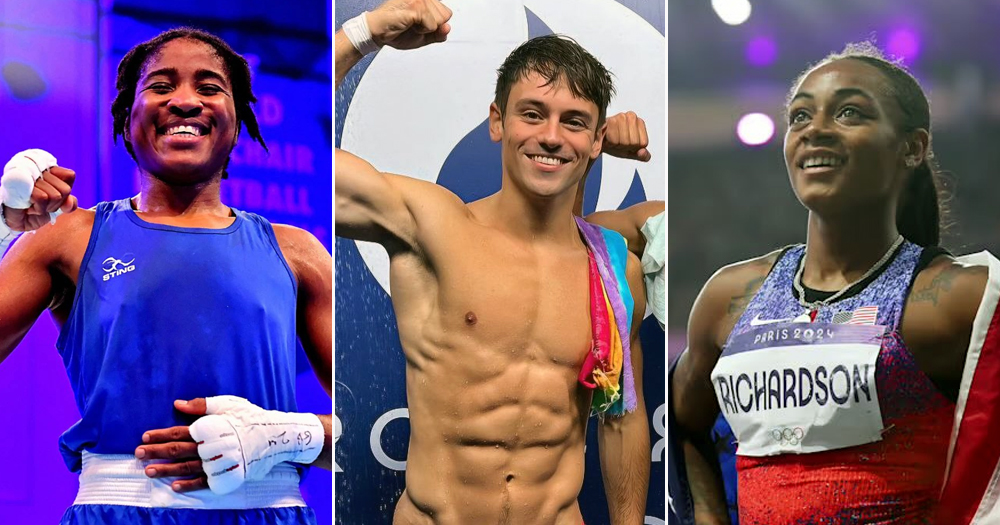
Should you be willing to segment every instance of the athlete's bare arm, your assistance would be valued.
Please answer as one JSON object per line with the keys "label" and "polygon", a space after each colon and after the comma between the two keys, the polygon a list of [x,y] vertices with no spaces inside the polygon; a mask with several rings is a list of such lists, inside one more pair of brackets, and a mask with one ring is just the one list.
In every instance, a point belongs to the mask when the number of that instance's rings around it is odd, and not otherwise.
{"label": "athlete's bare arm", "polygon": [[16,209],[4,206],[4,216],[8,226],[15,231],[36,231],[50,222],[49,213],[61,210],[65,213],[75,210],[77,206],[77,200],[75,196],[71,195],[72,187],[75,180],[75,172],[67,168],[56,166],[42,172],[41,177],[36,180],[31,193],[31,206],[26,209]]}
{"label": "athlete's bare arm", "polygon": [[0,361],[6,358],[20,342],[37,319],[49,304],[53,295],[53,279],[50,269],[57,256],[57,248],[45,242],[49,236],[42,234],[23,238],[13,245],[9,252],[0,263],[0,282],[4,283],[0,288]]}
{"label": "athlete's bare arm", "polygon": [[44,172],[31,195],[32,206],[25,211],[4,207],[4,215],[11,230],[33,232],[21,235],[0,262],[0,326],[0,363],[6,358],[23,338],[43,311],[50,306],[56,306],[68,279],[75,280],[76,274],[68,271],[67,267],[71,265],[66,256],[67,240],[84,228],[87,235],[93,220],[92,214],[87,218],[82,213],[65,215],[54,225],[50,225],[48,213],[60,209],[71,211],[76,208],[76,198],[70,194],[76,173],[66,168],[54,167]]}
{"label": "athlete's bare arm", "polygon": [[[381,46],[387,45],[397,49],[415,49],[432,43],[445,41],[450,30],[448,22],[452,14],[451,10],[437,0],[390,0],[367,14],[367,22],[375,43]],[[349,71],[363,56],[352,45],[342,29],[335,34],[335,79],[337,88]]]}
{"label": "athlete's bare arm", "polygon": [[342,30],[336,32],[334,40],[335,48],[335,87],[339,88],[347,73],[364,57],[350,42]]}
{"label": "athlete's bare arm", "polygon": [[647,163],[651,158],[651,154],[648,148],[649,143],[647,131],[644,120],[637,116],[634,112],[628,111],[608,117],[606,121],[606,131],[601,152],[615,157],[642,161]]}
{"label": "athlete's bare arm", "polygon": [[[610,156],[647,162],[651,157],[648,147],[648,137],[644,121],[633,112],[624,112],[607,117],[604,126],[605,130],[602,142],[601,152]],[[583,202],[587,177],[593,164],[593,160],[588,166],[583,178],[579,184],[574,205],[574,215],[583,216]]]}
{"label": "athlete's bare arm", "polygon": [[620,418],[606,418],[598,428],[598,435],[603,479],[608,501],[609,514],[612,525],[643,524],[649,482],[650,460],[650,447],[648,423],[644,401],[642,375],[642,352],[639,334],[645,311],[646,300],[640,263],[636,255],[630,254],[626,274],[635,303],[630,338],[632,363],[637,400],[636,410]]}
{"label": "athlete's bare arm", "polygon": [[[422,184],[398,175],[383,173],[377,170],[367,162],[338,148],[335,152],[335,232],[338,236],[374,242],[384,245],[391,244],[412,249],[416,244],[416,221],[411,207],[419,204],[421,195],[434,191],[429,183]],[[407,182],[415,182],[408,189]]]}
{"label": "athlete's bare arm", "polygon": [[646,238],[641,234],[641,229],[648,219],[663,212],[665,208],[665,201],[646,201],[629,207],[623,210],[596,212],[587,216],[586,221],[619,232],[627,240],[629,251],[641,257],[646,245]]}
{"label": "athlete's bare arm", "polygon": [[729,524],[729,516],[719,466],[709,433],[719,413],[717,401],[710,379],[711,372],[718,360],[727,336],[764,280],[780,251],[768,255],[722,268],[710,278],[695,301],[688,323],[688,347],[681,356],[674,371],[669,391],[678,427],[671,430],[679,436],[684,452],[684,458],[693,500],[696,522],[700,524]]}
{"label": "athlete's bare arm", "polygon": [[[297,328],[300,341],[318,379],[328,395],[332,395],[333,368],[332,363],[333,342],[332,323],[333,311],[332,284],[333,272],[331,256],[317,238],[305,230],[285,225],[274,225],[275,233],[282,252],[292,269],[298,283]],[[318,415],[323,424],[325,436],[323,451],[312,464],[329,471],[333,469],[333,431],[331,414]]]}
{"label": "athlete's bare arm", "polygon": [[928,376],[943,393],[953,400],[957,397],[958,388],[963,371],[973,323],[984,293],[988,272],[986,266],[976,266],[960,263],[950,256],[944,255],[938,257],[926,268],[919,273],[908,296],[901,326],[903,337],[921,370]]}
{"label": "athlete's bare arm", "polygon": [[[446,190],[434,184],[379,171],[368,162],[338,148],[335,152],[335,201],[336,235],[379,243],[386,247],[390,254],[415,250],[417,242],[417,217],[421,208],[454,203],[458,200]],[[450,27],[447,23],[451,16],[451,11],[437,0],[390,0],[367,15],[367,21],[376,43],[400,49],[411,49],[446,40]],[[351,67],[359,61],[361,56],[341,30],[335,37],[335,61],[338,86]]]}
{"label": "athlete's bare arm", "polygon": [[[606,131],[602,145],[602,153],[616,157],[646,162],[650,160],[651,154],[648,149],[648,136],[644,121],[633,112],[625,112],[608,117],[606,123]],[[586,217],[587,221],[618,232],[627,240],[629,251],[641,257],[645,246],[645,239],[641,233],[641,228],[649,218],[663,211],[665,206],[664,201],[649,201],[634,205],[624,210],[602,211],[591,214]],[[574,210],[575,215],[582,216],[585,179],[579,184]]]}
{"label": "athlete's bare arm", "polygon": [[274,230],[282,253],[296,277],[297,285],[297,329],[301,343],[318,379],[327,393],[332,395],[332,290],[332,258],[317,238],[307,231],[292,226],[275,224]]}

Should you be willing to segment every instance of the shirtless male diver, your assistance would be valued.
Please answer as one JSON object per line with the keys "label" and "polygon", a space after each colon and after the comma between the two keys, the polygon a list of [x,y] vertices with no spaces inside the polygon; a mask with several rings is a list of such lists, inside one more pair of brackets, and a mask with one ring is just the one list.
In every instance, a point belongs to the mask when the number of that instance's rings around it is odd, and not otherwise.
{"label": "shirtless male diver", "polygon": [[[606,106],[611,92],[610,74],[576,43],[562,37],[541,37],[518,49],[546,49],[548,54],[530,55],[509,79],[509,91],[489,107],[489,136],[502,145],[502,184],[499,192],[467,205],[442,186],[381,171],[346,151],[335,151],[336,235],[379,243],[389,252],[392,299],[407,365],[407,395],[411,427],[405,489],[396,506],[393,524],[468,524],[477,523],[580,525],[583,518],[577,501],[583,482],[586,426],[594,393],[577,380],[593,341],[590,293],[593,263],[572,211],[578,185],[591,161],[601,154]],[[639,262],[634,255],[624,254],[622,276],[635,303],[629,332],[620,333],[624,344],[630,344],[635,393],[632,412],[603,418],[598,430],[602,469],[612,524],[643,524],[649,472],[649,434],[642,394],[642,362],[638,334],[646,302]],[[335,66],[337,86],[365,53],[383,45],[405,50],[446,40],[452,11],[436,0],[393,0],[345,24],[335,37]]]}

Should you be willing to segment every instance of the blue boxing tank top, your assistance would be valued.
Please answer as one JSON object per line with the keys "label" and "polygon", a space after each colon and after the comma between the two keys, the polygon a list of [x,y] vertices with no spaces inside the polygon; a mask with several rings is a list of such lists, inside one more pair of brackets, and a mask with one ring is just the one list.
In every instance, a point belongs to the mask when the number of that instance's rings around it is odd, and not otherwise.
{"label": "blue boxing tank top", "polygon": [[282,254],[270,223],[255,214],[234,210],[235,222],[223,229],[185,228],[145,222],[132,210],[129,198],[97,205],[92,233],[80,269],[73,305],[57,341],[82,418],[62,435],[59,446],[69,469],[79,471],[83,449],[98,454],[133,454],[145,431],[190,424],[192,418],[173,409],[173,400],[229,394],[243,397],[267,410],[295,411],[296,309],[296,282]]}

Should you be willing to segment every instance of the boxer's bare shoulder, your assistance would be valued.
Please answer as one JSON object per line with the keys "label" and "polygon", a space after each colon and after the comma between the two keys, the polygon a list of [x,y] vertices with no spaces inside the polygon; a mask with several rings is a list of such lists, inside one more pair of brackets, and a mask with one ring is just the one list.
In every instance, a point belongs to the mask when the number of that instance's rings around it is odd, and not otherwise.
{"label": "boxer's bare shoulder", "polygon": [[51,309],[57,322],[64,318],[72,301],[80,266],[87,248],[94,220],[93,210],[79,210],[60,216],[55,224],[48,224],[33,232],[22,234],[14,243],[0,262],[0,283],[5,283],[0,289],[0,362],[4,359],[21,340],[38,317],[46,309]]}
{"label": "boxer's bare shoulder", "polygon": [[290,225],[273,223],[272,226],[281,252],[298,280],[312,273],[322,273],[324,267],[329,270],[332,258],[320,241],[309,231]]}
{"label": "boxer's bare shoulder", "polygon": [[35,231],[22,233],[10,248],[0,264],[0,268],[11,266],[23,267],[27,265],[34,266],[55,272],[68,279],[75,285],[79,270],[88,245],[95,218],[94,209],[78,209],[70,213],[61,215],[54,224],[49,224]]}

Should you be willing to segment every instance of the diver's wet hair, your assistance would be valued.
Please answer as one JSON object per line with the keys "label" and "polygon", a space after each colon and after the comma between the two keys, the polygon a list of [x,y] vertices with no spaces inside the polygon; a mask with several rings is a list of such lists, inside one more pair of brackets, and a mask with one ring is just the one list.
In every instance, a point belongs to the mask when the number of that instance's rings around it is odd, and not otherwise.
{"label": "diver's wet hair", "polygon": [[592,102],[599,108],[598,127],[604,122],[608,105],[615,91],[611,74],[597,59],[571,38],[560,35],[547,35],[528,40],[513,51],[499,68],[494,100],[500,111],[501,116],[505,116],[507,103],[512,86],[518,81],[526,77],[532,72],[537,73],[547,80],[546,85],[564,81],[575,96]]}

